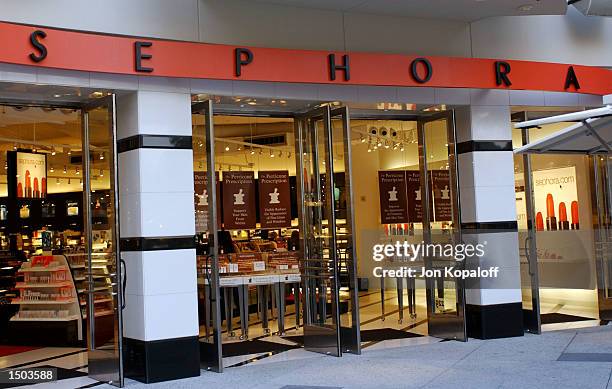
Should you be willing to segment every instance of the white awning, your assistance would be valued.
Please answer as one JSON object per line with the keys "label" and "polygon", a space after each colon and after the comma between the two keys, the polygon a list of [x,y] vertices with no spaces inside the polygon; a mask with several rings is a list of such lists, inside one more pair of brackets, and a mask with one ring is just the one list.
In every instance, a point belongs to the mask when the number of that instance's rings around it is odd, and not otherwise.
{"label": "white awning", "polygon": [[528,153],[552,153],[556,154],[571,153],[585,154],[612,153],[612,104],[605,107],[560,115],[517,123],[514,128],[530,128],[548,124],[570,121],[576,121],[577,123],[545,137],[514,150],[515,154]]}

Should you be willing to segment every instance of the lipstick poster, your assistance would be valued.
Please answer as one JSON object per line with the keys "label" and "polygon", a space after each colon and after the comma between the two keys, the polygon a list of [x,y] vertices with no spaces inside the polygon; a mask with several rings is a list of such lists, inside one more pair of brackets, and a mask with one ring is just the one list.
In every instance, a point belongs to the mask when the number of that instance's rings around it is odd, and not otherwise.
{"label": "lipstick poster", "polygon": [[46,156],[43,154],[20,152],[16,152],[17,196],[19,198],[45,198],[47,191],[46,164]]}
{"label": "lipstick poster", "polygon": [[549,231],[575,229],[571,225],[579,225],[578,214],[578,210],[579,206],[577,192],[576,168],[573,166],[567,167],[533,171],[532,175],[533,179],[536,217],[536,229]]}
{"label": "lipstick poster", "polygon": [[260,222],[262,228],[270,228],[289,227],[291,224],[290,211],[291,204],[290,199],[289,171],[260,171],[258,176],[259,192]]}
{"label": "lipstick poster", "polygon": [[223,221],[225,229],[248,229],[255,228],[256,224],[256,201],[254,171],[225,171],[222,176],[223,194]]}

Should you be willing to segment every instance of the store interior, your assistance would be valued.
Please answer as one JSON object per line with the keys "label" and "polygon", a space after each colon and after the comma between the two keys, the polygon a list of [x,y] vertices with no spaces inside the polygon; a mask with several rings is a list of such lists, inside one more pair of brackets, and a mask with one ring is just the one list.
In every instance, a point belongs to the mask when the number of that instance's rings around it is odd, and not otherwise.
{"label": "store interior", "polygon": [[[225,367],[239,365],[268,353],[272,359],[285,358],[286,352],[304,346],[304,292],[298,283],[304,276],[303,254],[299,247],[305,236],[298,223],[299,205],[296,172],[296,111],[316,108],[316,104],[306,102],[247,98],[229,98],[213,96],[196,96],[201,101],[209,98],[214,101],[215,174],[217,181],[217,207],[220,248],[219,253],[221,295],[222,349]],[[424,279],[410,280],[382,279],[373,276],[372,244],[398,241],[419,242],[423,240],[422,215],[407,215],[405,220],[383,223],[379,190],[379,174],[384,172],[403,175],[408,171],[413,183],[419,186],[419,158],[416,114],[424,115],[445,110],[447,107],[418,107],[408,104],[397,112],[387,106],[350,105],[351,113],[361,112],[368,118],[350,118],[353,203],[354,235],[362,347],[387,347],[413,343],[428,334],[425,283]],[[205,184],[207,165],[205,117],[199,113],[192,116],[193,130],[194,169],[196,188],[196,230],[200,244],[198,251],[199,303],[202,342],[212,342],[212,316],[207,311],[208,280],[207,244],[208,190]],[[340,120],[333,121],[333,143],[334,195],[338,244],[340,297],[339,305],[342,327],[349,327],[352,319],[348,270],[353,253],[341,237],[348,232],[345,163],[345,153]],[[260,180],[269,176],[272,171],[286,177],[286,191],[279,189],[281,197],[289,193],[290,199],[285,218],[278,227],[266,228],[264,194]],[[425,124],[428,169],[442,174],[447,180],[450,162],[446,123],[441,120]],[[238,177],[248,177],[252,189],[239,192],[253,197],[252,218],[248,227],[237,226],[230,211],[232,198],[227,192],[236,188],[225,186],[225,177],[229,177],[229,184]],[[431,206],[432,231],[442,236],[453,227],[452,212]],[[441,309],[453,309],[456,304],[454,283],[439,279],[437,290]],[[236,286],[245,277],[262,279],[279,275],[289,280],[281,292],[269,285]],[[318,157],[318,169],[326,173],[325,158]],[[305,166],[312,167],[311,155],[304,152]],[[417,261],[409,265],[419,269],[424,263]],[[387,269],[399,265],[392,262],[383,264]],[[439,199],[439,207],[451,207]],[[333,310],[331,298],[326,304]],[[305,167],[305,181],[310,177]],[[399,120],[397,113],[407,115]],[[438,196],[431,196],[433,204]]]}
{"label": "store interior", "polygon": [[[98,330],[95,335],[97,344],[113,342],[117,331],[116,314],[116,300],[113,296],[113,277],[116,267],[113,251],[114,216],[111,191],[112,166],[109,151],[108,114],[106,109],[95,109],[88,113],[90,159],[89,170],[85,171],[82,136],[82,111],[77,107],[0,104],[0,192],[0,367],[30,365],[36,361],[40,366],[51,363],[60,370],[58,375],[63,378],[87,376],[87,347],[89,320],[93,314]],[[91,203],[89,209],[84,209],[84,180],[90,179]],[[88,213],[92,223],[91,242],[87,240],[84,217]],[[88,242],[92,248],[90,273],[87,251]],[[88,283],[92,283],[93,295],[87,296]],[[88,298],[93,300],[93,310],[89,302]]]}
{"label": "store interior", "polygon": [[[599,319],[595,246],[594,239],[595,235],[592,204],[594,188],[591,175],[592,163],[589,156],[566,154],[532,154],[530,157],[535,206],[535,217],[541,322],[543,331],[575,327],[600,325]],[[524,309],[532,310],[532,291],[524,242],[527,237],[527,214],[525,200],[525,185],[523,155],[515,155],[515,187],[521,258],[521,274]],[[570,122],[562,122],[529,129],[529,142],[535,141],[575,124]],[[513,148],[522,146],[521,130],[513,129]],[[529,118],[563,113],[533,110],[528,113]],[[524,111],[516,111],[523,115]]]}

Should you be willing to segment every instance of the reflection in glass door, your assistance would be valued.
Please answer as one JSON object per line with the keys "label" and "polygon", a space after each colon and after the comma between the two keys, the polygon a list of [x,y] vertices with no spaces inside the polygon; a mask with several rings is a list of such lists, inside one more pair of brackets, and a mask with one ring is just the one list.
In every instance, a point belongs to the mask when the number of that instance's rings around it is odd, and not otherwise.
{"label": "reflection in glass door", "polygon": [[593,198],[592,202],[596,217],[594,225],[595,229],[594,233],[596,271],[597,277],[598,301],[599,319],[606,322],[612,320],[612,157],[606,154],[592,156],[593,166],[592,178],[594,182]]}
{"label": "reflection in glass door", "polygon": [[333,141],[331,137],[331,114],[329,106],[324,106],[299,117],[296,121],[296,149],[297,161],[298,183],[299,216],[303,245],[302,267],[304,298],[304,346],[307,350],[341,357],[340,338],[340,318],[338,272],[338,244],[336,232],[336,205],[334,199],[335,185],[334,174]]}
{"label": "reflection in glass door", "polygon": [[[462,241],[460,230],[458,187],[454,129],[454,111],[449,111],[422,118],[418,122],[418,140],[420,175],[422,200],[426,207],[423,213],[423,243],[455,244]],[[465,287],[462,279],[439,277],[426,277],[426,288],[429,335],[446,339],[467,340],[465,317]],[[448,257],[434,250],[434,254],[427,252],[423,259],[427,270],[440,270],[443,275],[445,267],[452,267],[458,269],[464,265],[464,261],[456,261],[454,257]]]}
{"label": "reflection in glass door", "polygon": [[[118,190],[116,136],[115,96],[111,95],[83,108],[83,172],[84,220],[87,261],[86,283],[87,287],[87,312],[84,318],[87,322],[88,340],[88,372],[90,377],[119,387],[123,387],[122,322],[122,310],[124,306],[123,290],[125,281],[123,277],[124,267],[119,255],[119,209],[117,191]],[[103,179],[105,173],[109,175],[110,180]]]}
{"label": "reflection in glass door", "polygon": [[217,188],[217,174],[215,170],[215,146],[212,101],[208,100],[192,106],[192,113],[204,115],[204,126],[194,127],[193,142],[195,174],[203,188],[197,191],[203,192],[206,188],[206,206],[200,206],[199,198],[196,208],[196,233],[203,241],[198,243],[207,248],[206,252],[198,253],[198,293],[204,302],[203,317],[199,321],[204,323],[205,331],[205,336],[200,338],[200,356],[202,368],[218,372],[223,372],[222,349],[222,334],[221,319],[218,236],[219,212],[218,203],[218,191],[212,188]]}

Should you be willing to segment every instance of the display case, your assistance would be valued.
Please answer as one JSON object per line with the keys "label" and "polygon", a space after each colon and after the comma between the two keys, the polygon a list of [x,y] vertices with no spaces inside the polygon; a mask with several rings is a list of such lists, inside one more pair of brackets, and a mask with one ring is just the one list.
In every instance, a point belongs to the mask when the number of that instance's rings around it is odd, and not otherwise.
{"label": "display case", "polygon": [[83,330],[77,291],[67,259],[64,255],[33,256],[29,261],[23,262],[19,269],[18,273],[23,277],[22,281],[16,283],[15,287],[19,292],[19,296],[13,299],[11,303],[19,306],[18,312],[10,318],[9,329],[12,337],[28,344],[44,345],[65,344],[79,344],[83,339]]}

